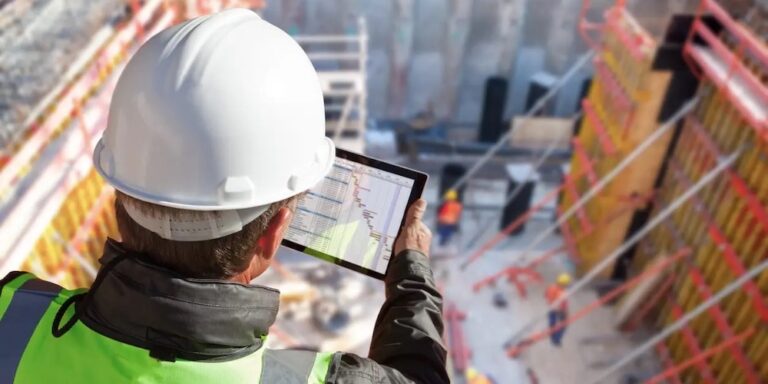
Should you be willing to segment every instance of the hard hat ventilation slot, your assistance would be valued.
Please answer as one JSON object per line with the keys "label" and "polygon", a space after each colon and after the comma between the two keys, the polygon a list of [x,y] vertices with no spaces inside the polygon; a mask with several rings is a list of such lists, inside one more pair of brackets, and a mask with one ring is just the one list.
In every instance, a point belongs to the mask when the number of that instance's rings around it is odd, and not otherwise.
{"label": "hard hat ventilation slot", "polygon": [[242,176],[240,177],[228,177],[225,181],[220,189],[220,202],[225,203],[248,203],[254,201],[255,191],[255,185],[249,177]]}

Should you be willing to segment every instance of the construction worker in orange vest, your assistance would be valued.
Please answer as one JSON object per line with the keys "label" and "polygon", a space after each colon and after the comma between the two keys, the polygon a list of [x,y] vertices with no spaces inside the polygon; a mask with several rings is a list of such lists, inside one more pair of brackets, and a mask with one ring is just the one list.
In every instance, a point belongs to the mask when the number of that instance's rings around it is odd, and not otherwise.
{"label": "construction worker in orange vest", "polygon": [[454,189],[448,189],[444,195],[444,201],[438,210],[438,230],[439,246],[445,246],[450,240],[450,239],[457,229],[463,206],[458,200],[458,192]]}
{"label": "construction worker in orange vest", "polygon": [[[564,296],[571,281],[571,276],[567,273],[561,273],[557,278],[556,282],[550,285],[545,291],[545,295],[548,305],[552,305],[554,303],[560,298]],[[568,308],[567,301],[563,300],[556,308],[550,310],[548,316],[550,329],[552,329],[567,318]],[[550,334],[551,343],[555,346],[560,347],[561,345],[562,338],[565,332],[565,326],[564,326]]]}

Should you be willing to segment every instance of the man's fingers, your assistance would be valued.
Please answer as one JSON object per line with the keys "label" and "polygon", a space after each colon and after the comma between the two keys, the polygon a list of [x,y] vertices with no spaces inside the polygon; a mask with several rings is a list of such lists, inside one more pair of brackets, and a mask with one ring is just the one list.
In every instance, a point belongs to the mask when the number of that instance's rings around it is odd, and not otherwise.
{"label": "man's fingers", "polygon": [[395,244],[396,255],[407,249],[419,251],[428,256],[431,242],[431,234],[429,229],[422,221],[427,204],[425,200],[419,199],[411,205],[406,213],[405,223]]}
{"label": "man's fingers", "polygon": [[407,214],[406,225],[409,225],[415,222],[421,221],[423,216],[426,209],[426,201],[423,199],[419,199],[410,207]]}

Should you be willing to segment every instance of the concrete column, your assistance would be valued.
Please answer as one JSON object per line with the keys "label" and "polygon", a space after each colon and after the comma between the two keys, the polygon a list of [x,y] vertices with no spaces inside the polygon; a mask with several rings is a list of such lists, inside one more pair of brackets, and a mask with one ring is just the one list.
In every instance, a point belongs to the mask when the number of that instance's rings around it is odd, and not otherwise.
{"label": "concrete column", "polygon": [[393,23],[393,36],[391,54],[391,68],[389,102],[389,115],[392,117],[402,117],[404,103],[407,97],[407,80],[410,60],[412,55],[414,27],[414,0],[395,0],[395,13]]}
{"label": "concrete column", "polygon": [[546,47],[547,57],[547,69],[555,75],[560,75],[570,66],[570,62],[575,55],[577,47],[582,46],[578,32],[579,13],[581,5],[581,1],[569,0],[554,1],[552,18],[549,35]]}
{"label": "concrete column", "polygon": [[436,113],[439,118],[450,118],[454,116],[461,79],[466,49],[466,44],[471,24],[472,0],[451,0],[448,18],[445,27],[443,46],[443,77],[438,107]]}
{"label": "concrete column", "polygon": [[304,1],[300,0],[282,0],[280,3],[280,12],[281,24],[289,34],[299,34],[304,26],[304,15],[305,17]]}
{"label": "concrete column", "polygon": [[498,67],[498,75],[506,77],[510,76],[513,68],[522,36],[522,30],[526,9],[526,0],[501,0],[499,5],[498,22],[498,28],[499,38],[502,44],[502,49],[499,60]]}

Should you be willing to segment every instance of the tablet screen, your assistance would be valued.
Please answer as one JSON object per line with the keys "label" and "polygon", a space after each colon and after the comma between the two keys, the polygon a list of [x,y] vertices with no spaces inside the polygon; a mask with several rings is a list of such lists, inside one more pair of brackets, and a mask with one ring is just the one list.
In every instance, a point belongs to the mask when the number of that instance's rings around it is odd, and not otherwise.
{"label": "tablet screen", "polygon": [[285,239],[303,247],[303,252],[361,271],[372,271],[381,276],[385,274],[403,218],[414,188],[415,179],[356,161],[337,156],[334,166],[325,179],[308,192],[299,200],[293,221],[286,232]]}

